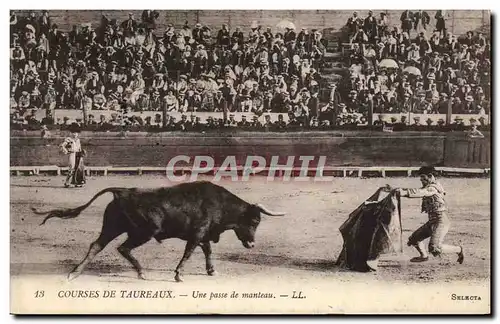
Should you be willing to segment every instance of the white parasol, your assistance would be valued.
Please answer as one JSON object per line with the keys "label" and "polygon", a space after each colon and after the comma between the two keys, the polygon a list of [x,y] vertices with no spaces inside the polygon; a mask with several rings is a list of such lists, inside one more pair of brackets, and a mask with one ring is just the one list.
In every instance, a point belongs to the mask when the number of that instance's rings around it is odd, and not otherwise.
{"label": "white parasol", "polygon": [[292,29],[294,30],[296,28],[293,22],[286,20],[282,20],[275,26],[279,29]]}
{"label": "white parasol", "polygon": [[397,69],[399,67],[397,63],[392,59],[384,59],[380,61],[379,66],[380,67],[389,68],[393,68]]}

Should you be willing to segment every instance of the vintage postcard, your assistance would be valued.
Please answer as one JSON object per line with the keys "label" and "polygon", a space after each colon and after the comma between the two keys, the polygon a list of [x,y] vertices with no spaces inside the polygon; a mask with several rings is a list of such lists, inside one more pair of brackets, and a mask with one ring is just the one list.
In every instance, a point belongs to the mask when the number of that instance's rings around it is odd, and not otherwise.
{"label": "vintage postcard", "polygon": [[491,12],[487,10],[368,10],[124,10],[10,10],[10,314],[378,314],[491,314],[492,217],[491,212],[491,65]]}

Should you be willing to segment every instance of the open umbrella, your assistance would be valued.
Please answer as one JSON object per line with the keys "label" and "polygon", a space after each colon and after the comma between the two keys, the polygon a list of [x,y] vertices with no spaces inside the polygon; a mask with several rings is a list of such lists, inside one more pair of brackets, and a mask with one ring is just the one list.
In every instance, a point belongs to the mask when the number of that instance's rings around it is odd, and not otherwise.
{"label": "open umbrella", "polygon": [[380,61],[379,66],[379,67],[388,68],[393,68],[397,69],[399,67],[397,63],[392,59],[384,59]]}
{"label": "open umbrella", "polygon": [[294,29],[296,28],[293,22],[291,22],[287,20],[281,20],[276,26],[277,28],[282,29]]}
{"label": "open umbrella", "polygon": [[411,66],[407,67],[403,70],[403,72],[407,72],[407,73],[419,76],[421,75],[421,71],[418,68]]}

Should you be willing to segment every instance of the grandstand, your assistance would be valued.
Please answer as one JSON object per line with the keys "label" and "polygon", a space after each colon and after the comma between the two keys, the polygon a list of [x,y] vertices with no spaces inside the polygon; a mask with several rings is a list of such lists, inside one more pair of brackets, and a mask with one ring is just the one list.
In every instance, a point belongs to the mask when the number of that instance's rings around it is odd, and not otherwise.
{"label": "grandstand", "polygon": [[[75,121],[90,130],[194,131],[225,128],[258,130],[329,129],[366,126],[389,130],[426,126],[448,130],[475,124],[483,128],[489,125],[491,74],[491,49],[489,37],[490,15],[488,11],[411,11],[358,12],[355,18],[350,11],[131,11],[15,11],[11,12],[11,129],[39,129],[44,125],[50,129],[61,129]],[[411,21],[409,30],[404,29],[406,21]]]}

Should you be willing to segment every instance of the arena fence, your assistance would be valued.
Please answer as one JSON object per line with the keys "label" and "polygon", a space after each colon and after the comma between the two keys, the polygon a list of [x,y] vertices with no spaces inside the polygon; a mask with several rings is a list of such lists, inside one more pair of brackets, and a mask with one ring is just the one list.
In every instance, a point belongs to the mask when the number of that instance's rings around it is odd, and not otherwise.
{"label": "arena fence", "polygon": [[[146,166],[128,167],[120,167],[106,166],[98,167],[92,166],[86,168],[86,175],[105,176],[112,174],[121,175],[126,174],[130,175],[163,174],[167,176],[171,174],[176,176],[188,174],[196,173],[209,175],[214,175],[220,170],[224,170],[216,167],[212,168],[208,171],[204,168],[174,167],[150,167]],[[322,177],[376,177],[405,176],[412,177],[419,168],[417,167],[395,167],[373,166],[371,167],[325,167],[321,169]],[[68,171],[68,167],[61,167],[55,166],[11,166],[10,171],[11,175],[21,176],[24,175],[65,175]],[[490,177],[490,168],[461,168],[437,167],[436,170],[443,176],[463,176]],[[256,172],[252,169],[240,166],[236,167],[238,176],[270,176],[270,168],[264,168]],[[282,167],[274,172],[274,177],[285,177],[287,174],[292,177],[304,176],[302,169],[297,167],[288,168]],[[308,168],[306,172],[305,176],[309,177],[314,177],[319,169],[315,168]]]}

